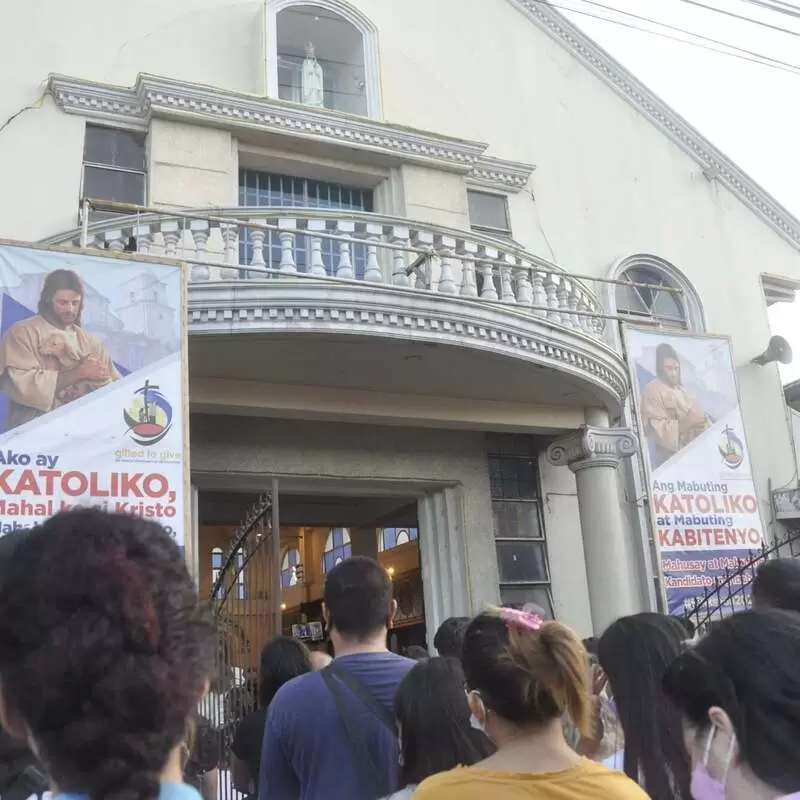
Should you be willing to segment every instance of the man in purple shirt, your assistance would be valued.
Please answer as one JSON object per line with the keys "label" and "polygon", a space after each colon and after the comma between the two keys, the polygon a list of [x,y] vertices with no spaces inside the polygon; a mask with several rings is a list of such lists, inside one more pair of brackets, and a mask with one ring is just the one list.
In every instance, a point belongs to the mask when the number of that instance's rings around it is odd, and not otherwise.
{"label": "man in purple shirt", "polygon": [[415,662],[389,652],[386,647],[387,632],[397,609],[392,594],[392,584],[383,568],[371,558],[355,557],[338,564],[327,575],[324,593],[323,614],[336,656],[332,664],[324,670],[301,676],[284,685],[270,703],[263,742],[258,800],[375,800],[394,791],[399,748],[392,708],[398,685]]}

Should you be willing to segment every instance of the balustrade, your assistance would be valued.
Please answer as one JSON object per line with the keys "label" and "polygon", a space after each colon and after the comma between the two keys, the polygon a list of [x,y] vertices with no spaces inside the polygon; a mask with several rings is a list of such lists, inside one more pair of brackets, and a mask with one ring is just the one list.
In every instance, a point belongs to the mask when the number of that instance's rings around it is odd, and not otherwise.
{"label": "balustrade", "polygon": [[[500,241],[471,232],[460,232],[372,214],[296,209],[241,208],[193,214],[139,214],[95,224],[89,228],[88,246],[120,252],[125,250],[188,261],[190,282],[273,280],[333,280],[387,286],[515,307],[556,324],[599,338],[605,325],[603,306],[585,283],[510,244],[505,248]],[[54,237],[48,242],[80,245],[80,230],[61,237]]]}

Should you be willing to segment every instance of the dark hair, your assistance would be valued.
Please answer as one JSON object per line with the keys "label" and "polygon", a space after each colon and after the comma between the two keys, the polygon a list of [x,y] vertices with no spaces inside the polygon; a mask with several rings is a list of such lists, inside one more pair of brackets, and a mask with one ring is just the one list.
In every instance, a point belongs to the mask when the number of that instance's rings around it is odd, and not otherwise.
{"label": "dark hair", "polygon": [[55,784],[66,793],[86,794],[93,800],[153,800],[158,797],[160,776],[172,750],[184,739],[188,717],[200,700],[213,658],[214,634],[199,606],[196,588],[177,545],[158,524],[136,517],[84,509],[59,513],[40,526],[24,533],[13,549],[13,570],[3,570],[0,598],[0,679],[9,720],[16,726],[26,725]]}
{"label": "dark hair", "polygon": [[542,725],[568,714],[582,734],[590,732],[591,702],[590,683],[585,650],[581,642],[571,630],[560,622],[544,622],[537,631],[510,626],[494,611],[477,616],[470,624],[465,635],[462,658],[468,688],[479,693],[487,709],[512,723],[522,726]]}
{"label": "dark hair", "polygon": [[390,620],[392,597],[392,584],[386,572],[378,562],[368,557],[357,556],[345,560],[334,567],[327,575],[324,591],[324,602],[330,617],[331,624],[341,635],[362,642],[387,628]]}
{"label": "dark hair", "polygon": [[800,615],[783,610],[759,609],[741,613],[714,624],[708,633],[679,657],[671,666],[663,680],[664,691],[696,730],[705,731],[710,727],[709,710],[717,706],[727,713],[735,730],[741,760],[758,779],[782,795],[800,790],[800,763],[797,746],[800,739]]}
{"label": "dark hair", "polygon": [[38,314],[48,319],[53,318],[53,298],[58,291],[65,290],[73,291],[81,296],[81,303],[75,324],[80,326],[85,297],[85,288],[80,278],[74,271],[63,269],[56,269],[47,275],[43,284],[38,305]]}
{"label": "dark hair", "polygon": [[768,607],[800,612],[800,559],[792,558],[785,558],[766,561],[760,566],[752,585],[752,597],[755,605],[762,607]]}
{"label": "dark hair", "polygon": [[680,358],[673,346],[667,343],[662,343],[657,346],[656,351],[656,373],[658,377],[663,377],[664,371],[664,362],[668,359],[674,359],[680,366]]}
{"label": "dark hair", "polygon": [[494,749],[485,734],[471,727],[469,707],[464,689],[464,676],[460,663],[455,659],[436,657],[420,662],[408,672],[399,686],[395,701],[395,714],[400,727],[400,747],[403,758],[398,777],[398,789],[420,783],[431,775],[450,770],[459,765],[469,766],[491,755]]}
{"label": "dark hair", "polygon": [[464,636],[470,621],[469,617],[450,617],[443,622],[439,627],[434,637],[433,643],[434,647],[440,656],[457,658],[461,658]]}
{"label": "dark hair", "polygon": [[677,618],[653,613],[642,613],[619,619],[608,628],[599,640],[598,659],[608,679],[625,739],[624,770],[633,780],[642,782],[643,787],[653,800],[671,800],[675,798],[690,798],[689,788],[691,771],[688,755],[684,746],[680,714],[663,696],[660,683],[668,667],[680,653],[686,637],[686,630]]}
{"label": "dark hair", "polygon": [[586,651],[590,657],[595,657],[597,656],[599,641],[597,637],[590,637],[582,640],[582,642]]}
{"label": "dark hair", "polygon": [[676,617],[684,629],[688,639],[693,639],[696,634],[696,626],[694,622],[688,617]]}
{"label": "dark hair", "polygon": [[258,697],[261,708],[266,709],[269,705],[277,692],[285,683],[294,678],[312,671],[308,648],[303,643],[286,636],[276,636],[266,644],[261,653]]}

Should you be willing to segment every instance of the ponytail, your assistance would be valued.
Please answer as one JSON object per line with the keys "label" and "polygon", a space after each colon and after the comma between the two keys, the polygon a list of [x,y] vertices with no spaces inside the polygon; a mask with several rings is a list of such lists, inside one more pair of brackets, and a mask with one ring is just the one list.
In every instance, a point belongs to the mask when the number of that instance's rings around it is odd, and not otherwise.
{"label": "ponytail", "polygon": [[537,615],[510,609],[492,609],[474,619],[466,634],[464,648],[464,667],[469,687],[480,691],[488,708],[509,721],[519,725],[543,724],[568,715],[583,735],[590,735],[592,727],[592,706],[590,681],[586,652],[579,638],[563,623],[545,621]]}

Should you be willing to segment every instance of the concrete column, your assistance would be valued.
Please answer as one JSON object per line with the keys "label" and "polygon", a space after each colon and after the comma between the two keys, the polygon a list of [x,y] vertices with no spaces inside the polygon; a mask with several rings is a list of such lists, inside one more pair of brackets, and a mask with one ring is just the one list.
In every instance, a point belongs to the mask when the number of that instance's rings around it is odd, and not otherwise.
{"label": "concrete column", "polygon": [[556,466],[568,466],[575,474],[593,627],[596,635],[600,635],[617,618],[639,611],[633,569],[625,537],[625,521],[622,512],[617,470],[622,458],[631,457],[637,450],[637,438],[631,430],[622,428],[609,428],[608,413],[601,409],[586,409],[586,424],[573,434],[550,445],[547,452],[548,461]]}
{"label": "concrete column", "polygon": [[378,560],[378,548],[377,529],[373,527],[371,528],[348,528],[351,540],[352,552],[353,556],[366,556]]}

